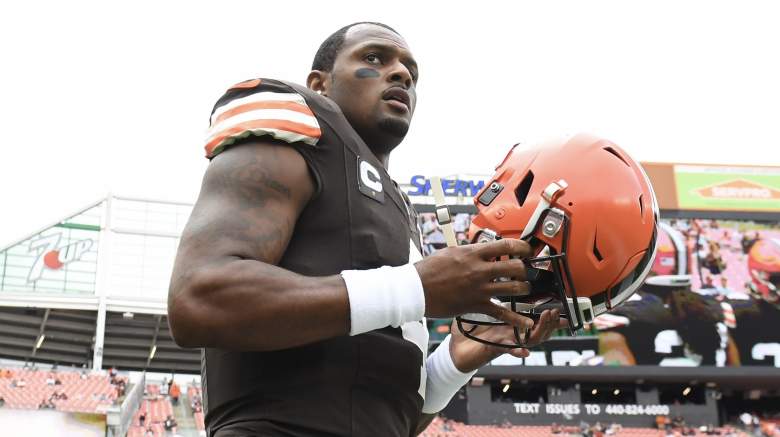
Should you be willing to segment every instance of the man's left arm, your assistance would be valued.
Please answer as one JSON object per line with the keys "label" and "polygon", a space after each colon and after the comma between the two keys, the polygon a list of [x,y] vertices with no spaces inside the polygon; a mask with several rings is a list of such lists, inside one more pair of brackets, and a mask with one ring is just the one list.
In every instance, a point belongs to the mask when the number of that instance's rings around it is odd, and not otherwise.
{"label": "man's left arm", "polygon": [[[434,419],[437,413],[447,405],[452,397],[473,375],[478,369],[499,356],[507,353],[519,358],[525,358],[530,354],[527,348],[509,349],[482,343],[468,339],[459,330],[455,321],[452,322],[451,333],[433,353],[425,360],[428,373],[425,402],[416,432],[418,434],[422,433]],[[548,340],[554,331],[568,325],[568,321],[560,319],[560,313],[558,309],[544,311],[530,332],[526,343],[529,348]],[[515,341],[514,329],[507,325],[487,327],[477,327],[472,333],[486,340],[498,343],[509,343]]]}

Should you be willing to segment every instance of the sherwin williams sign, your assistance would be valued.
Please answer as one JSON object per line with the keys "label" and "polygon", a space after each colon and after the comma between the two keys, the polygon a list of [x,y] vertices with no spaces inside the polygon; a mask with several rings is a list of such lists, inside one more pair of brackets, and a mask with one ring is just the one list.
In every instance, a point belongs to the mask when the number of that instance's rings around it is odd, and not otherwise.
{"label": "sherwin williams sign", "polygon": [[692,165],[674,165],[674,171],[678,205],[680,209],[704,210],[771,211],[780,212],[780,168],[758,167],[735,167]]}

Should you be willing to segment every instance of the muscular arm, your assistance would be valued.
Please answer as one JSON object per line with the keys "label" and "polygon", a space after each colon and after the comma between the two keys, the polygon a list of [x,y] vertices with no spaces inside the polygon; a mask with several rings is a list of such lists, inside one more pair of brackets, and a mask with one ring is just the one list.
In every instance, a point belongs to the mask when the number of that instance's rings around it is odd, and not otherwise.
{"label": "muscular arm", "polygon": [[267,142],[256,142],[238,146],[224,152],[213,159],[204,177],[200,195],[182,236],[169,289],[168,307],[171,329],[177,343],[185,347],[216,347],[240,350],[274,350],[297,346],[349,333],[349,306],[346,288],[340,276],[313,278],[296,274],[276,266],[285,251],[298,217],[314,192],[313,180],[301,155],[291,147]]}
{"label": "muscular arm", "polygon": [[[257,141],[228,149],[213,159],[204,177],[201,193],[182,236],[169,289],[168,308],[171,330],[178,345],[186,347],[215,347],[239,350],[276,350],[298,346],[350,333],[350,303],[346,285],[340,274],[327,277],[304,277],[276,266],[284,254],[299,216],[314,192],[312,177],[302,156],[290,146]],[[528,291],[524,264],[520,259],[494,260],[503,256],[528,257],[531,247],[521,240],[503,239],[495,242],[449,248],[414,264],[424,290],[425,314],[432,317],[445,317],[472,312],[487,314],[526,331],[534,324],[532,320],[490,301],[490,296],[525,295]],[[497,277],[515,277],[513,281],[494,282]],[[312,257],[328,255],[313,253]]]}

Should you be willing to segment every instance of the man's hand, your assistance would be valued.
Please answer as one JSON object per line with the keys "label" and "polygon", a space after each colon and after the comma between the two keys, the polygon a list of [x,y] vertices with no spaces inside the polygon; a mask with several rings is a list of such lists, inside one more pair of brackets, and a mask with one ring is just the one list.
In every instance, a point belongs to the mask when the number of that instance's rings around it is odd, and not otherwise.
{"label": "man's hand", "polygon": [[[463,373],[468,373],[481,367],[504,353],[508,353],[519,358],[525,358],[530,354],[527,348],[510,349],[496,346],[492,346],[466,338],[457,327],[457,321],[453,321],[451,328],[450,353],[456,367]],[[532,347],[542,343],[550,338],[553,332],[557,329],[567,326],[568,322],[560,317],[560,310],[545,310],[526,338],[526,346]],[[498,343],[515,343],[515,339],[513,327],[506,325],[500,326],[478,326],[471,334],[480,338]],[[464,329],[472,326],[464,324]]]}
{"label": "man's hand", "polygon": [[[425,292],[426,315],[430,317],[448,317],[469,313],[479,313],[488,315],[524,330],[531,330],[534,321],[490,301],[492,296],[523,296],[529,294],[530,286],[526,281],[526,267],[521,259],[494,260],[503,257],[526,258],[532,255],[531,248],[527,242],[515,239],[503,239],[495,242],[465,245],[443,249],[415,264]],[[494,282],[494,278],[512,278],[508,281]]]}

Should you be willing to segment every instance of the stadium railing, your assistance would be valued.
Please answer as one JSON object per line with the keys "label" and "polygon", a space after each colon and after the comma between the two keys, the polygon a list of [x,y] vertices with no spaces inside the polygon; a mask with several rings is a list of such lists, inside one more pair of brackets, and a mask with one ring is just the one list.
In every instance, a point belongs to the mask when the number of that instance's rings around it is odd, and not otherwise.
{"label": "stadium railing", "polygon": [[139,408],[144,396],[144,389],[146,385],[146,373],[141,374],[141,378],[131,389],[127,394],[121,406],[113,406],[108,409],[107,414],[107,437],[125,437],[132,421],[134,414]]}

